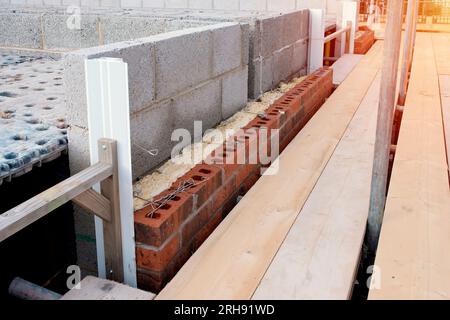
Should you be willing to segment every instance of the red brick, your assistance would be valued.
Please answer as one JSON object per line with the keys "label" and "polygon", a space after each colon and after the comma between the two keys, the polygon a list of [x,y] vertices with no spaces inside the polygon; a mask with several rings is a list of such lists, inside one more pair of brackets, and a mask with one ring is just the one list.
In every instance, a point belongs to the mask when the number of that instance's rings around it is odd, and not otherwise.
{"label": "red brick", "polygon": [[236,188],[236,176],[232,176],[228,181],[224,183],[222,187],[218,189],[212,198],[212,211],[215,212],[221,207],[222,207],[227,200],[232,196],[233,192],[235,192]]}
{"label": "red brick", "polygon": [[194,185],[186,190],[186,192],[194,196],[196,200],[194,211],[205,203],[206,203],[212,194],[221,186],[222,182],[222,173],[220,169],[215,166],[206,164],[199,164],[192,169],[187,173],[181,177],[172,185],[171,189],[175,190],[187,182],[195,183]]}
{"label": "red brick", "polygon": [[271,118],[276,118],[277,124],[277,128],[281,128],[286,122],[288,118],[288,113],[281,107],[276,108],[274,107],[278,105],[273,105],[266,111],[266,115]]}
{"label": "red brick", "polygon": [[258,170],[250,174],[247,178],[241,185],[239,191],[239,195],[244,196],[256,183],[260,178],[261,176],[261,169],[258,169]]}
{"label": "red brick", "polygon": [[232,194],[232,195],[223,205],[218,211],[218,214],[219,212],[222,216],[224,220],[228,214],[233,210],[237,203],[237,198],[239,195],[239,190],[238,190]]}
{"label": "red brick", "polygon": [[231,176],[235,175],[243,164],[238,164],[238,149],[236,145],[229,145],[230,141],[229,143],[221,146],[215,150],[213,152],[207,159],[207,163],[212,164],[222,172],[222,181],[227,181]]}
{"label": "red brick", "polygon": [[212,201],[208,201],[204,206],[197,211],[182,227],[181,231],[182,239],[182,246],[189,244],[200,229],[209,221],[213,214],[212,205]]}
{"label": "red brick", "polygon": [[258,130],[262,128],[267,128],[267,130],[279,128],[279,122],[277,117],[267,117],[264,119],[258,117],[253,120],[243,128],[246,129],[254,128]]}
{"label": "red brick", "polygon": [[[162,245],[172,234],[178,230],[179,226],[183,220],[192,213],[193,207],[193,199],[191,195],[185,193],[181,193],[176,195],[173,199],[169,200],[166,205],[154,212],[153,217],[147,217],[153,210],[152,206],[148,206],[136,212],[134,217],[135,223],[135,235],[136,241],[148,245],[158,247]],[[167,191],[154,198],[157,200],[165,196],[173,191]]]}
{"label": "red brick", "polygon": [[177,232],[173,237],[160,248],[149,247],[138,245],[136,249],[136,258],[137,266],[141,268],[158,272],[163,271],[169,262],[175,257],[178,252],[180,248],[180,237]]}
{"label": "red brick", "polygon": [[259,172],[260,168],[260,166],[256,165],[247,165],[242,167],[236,176],[235,187],[237,189],[241,188],[240,187],[248,177],[256,172]]}
{"label": "red brick", "polygon": [[215,230],[220,224],[223,220],[223,216],[219,213],[221,212],[216,212],[210,220],[195,236],[193,240],[192,247],[195,250],[197,250]]}

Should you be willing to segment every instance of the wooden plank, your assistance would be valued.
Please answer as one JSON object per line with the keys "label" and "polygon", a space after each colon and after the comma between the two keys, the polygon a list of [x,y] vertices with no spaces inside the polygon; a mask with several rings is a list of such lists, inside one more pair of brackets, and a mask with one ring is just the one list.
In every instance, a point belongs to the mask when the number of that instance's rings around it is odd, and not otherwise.
{"label": "wooden plank", "polygon": [[443,122],[445,138],[446,143],[447,161],[450,165],[450,75],[440,75],[439,78],[440,89],[442,108]]}
{"label": "wooden plank", "polygon": [[332,66],[333,72],[333,85],[339,85],[343,82],[356,66],[360,62],[364,55],[350,54],[345,54],[339,58]]}
{"label": "wooden plank", "polygon": [[386,198],[389,164],[390,150],[392,135],[394,116],[394,112],[396,105],[396,86],[398,81],[397,77],[400,53],[402,26],[402,13],[403,1],[389,1],[387,11],[387,21],[381,83],[375,149],[373,166],[371,199],[369,213],[367,233],[367,242],[370,252],[375,252],[378,242],[383,216]]}
{"label": "wooden plank", "polygon": [[447,170],[438,79],[433,53],[431,35],[418,33],[410,84],[405,107],[387,201],[381,235],[372,278],[374,287],[370,290],[369,299],[450,299],[450,278],[448,274],[450,267],[450,258],[448,254],[450,242],[450,194]]}
{"label": "wooden plank", "polygon": [[262,177],[186,264],[156,299],[250,299],[293,223],[344,133],[379,69],[383,43],[376,43],[348,78],[334,93],[280,156],[278,160],[279,172],[275,175],[266,175]]}
{"label": "wooden plank", "polygon": [[106,221],[111,221],[111,205],[110,201],[103,196],[97,192],[91,189],[89,189],[73,199],[72,201],[84,209]]}
{"label": "wooden plank", "polygon": [[438,74],[443,75],[450,75],[450,34],[431,34],[432,42],[434,51]]}
{"label": "wooden plank", "polygon": [[296,300],[315,299],[319,300],[330,299],[347,299],[351,296],[366,228],[369,207],[377,113],[380,85],[380,74],[377,75],[344,136],[340,142],[285,240],[274,259],[254,295],[252,299],[279,299]]}
{"label": "wooden plank", "polygon": [[112,167],[110,164],[98,163],[73,176],[36,196],[16,207],[0,215],[0,242],[24,228],[47,214],[57,208],[89,189],[99,181],[104,180],[112,174]]}
{"label": "wooden plank", "polygon": [[101,182],[101,192],[110,202],[111,217],[110,221],[104,221],[104,237],[105,259],[105,263],[108,279],[122,282],[124,277],[123,262],[122,235],[119,189],[117,146],[115,141],[107,139],[100,139],[98,143],[99,159],[102,163],[108,163],[112,165],[113,169],[113,173],[111,177]]}
{"label": "wooden plank", "polygon": [[137,289],[111,281],[97,278],[96,277],[88,276],[80,282],[80,288],[78,289],[74,288],[64,295],[60,300],[153,300],[154,294]]}

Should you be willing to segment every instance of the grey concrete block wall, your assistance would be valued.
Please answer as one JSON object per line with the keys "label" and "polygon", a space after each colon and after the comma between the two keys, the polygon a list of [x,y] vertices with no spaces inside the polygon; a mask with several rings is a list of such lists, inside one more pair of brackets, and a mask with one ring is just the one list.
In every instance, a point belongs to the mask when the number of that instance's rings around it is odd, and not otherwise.
{"label": "grey concrete block wall", "polygon": [[27,14],[15,15],[11,13],[0,13],[0,35],[0,45],[8,47],[24,47],[34,49],[41,48],[42,44],[41,25],[40,27],[41,19],[40,14]]}
{"label": "grey concrete block wall", "polygon": [[128,15],[122,12],[99,10],[90,10],[86,13],[82,13],[80,17],[80,28],[71,25],[70,14],[63,10],[57,9],[50,10],[26,9],[16,11],[12,9],[8,10],[0,10],[0,47],[6,48],[10,47],[28,49],[39,49],[51,51],[65,52],[113,43],[147,37],[173,31],[214,24],[218,22],[212,21],[204,21],[185,19],[180,19],[175,16],[161,16],[138,12]]}
{"label": "grey concrete block wall", "polygon": [[[132,141],[133,176],[137,177],[157,166],[164,160],[170,157],[171,148],[175,144],[171,140],[171,131],[180,128],[188,129],[192,134],[194,121],[202,121],[204,130],[211,128],[245,106],[247,102],[246,82],[248,75],[247,59],[244,55],[248,53],[248,25],[236,23],[224,23],[215,25],[182,30],[150,37],[71,52],[65,55],[65,84],[68,113],[68,121],[75,129],[74,134],[69,129],[69,136],[71,159],[78,159],[72,168],[78,170],[82,168],[80,157],[89,158],[88,154],[83,154],[79,143],[86,144],[85,140],[79,140],[80,131],[88,131],[84,65],[85,59],[104,57],[118,57],[128,63]],[[146,150],[159,150],[158,156],[151,156]],[[231,46],[224,46],[223,42],[229,42]]]}
{"label": "grey concrete block wall", "polygon": [[212,39],[212,32],[201,30],[198,32],[191,32],[187,33],[181,32],[170,33],[163,36],[155,42],[156,74],[156,95],[158,99],[164,99],[170,97],[186,88],[205,81],[213,75],[212,62],[213,46],[211,45]]}
{"label": "grey concrete block wall", "polygon": [[113,7],[120,8],[166,8],[189,9],[204,9],[254,11],[270,11],[285,12],[308,7],[309,8],[324,9],[331,13],[335,13],[338,0],[0,0],[0,5],[4,3],[38,6],[51,6],[76,5],[86,7],[98,7],[109,8]]}
{"label": "grey concrete block wall", "polygon": [[294,76],[306,73],[307,53],[307,48],[309,29],[309,10],[301,10],[274,17],[256,19],[251,25],[250,34],[249,89],[249,98],[257,98],[266,91],[274,88],[282,81]]}

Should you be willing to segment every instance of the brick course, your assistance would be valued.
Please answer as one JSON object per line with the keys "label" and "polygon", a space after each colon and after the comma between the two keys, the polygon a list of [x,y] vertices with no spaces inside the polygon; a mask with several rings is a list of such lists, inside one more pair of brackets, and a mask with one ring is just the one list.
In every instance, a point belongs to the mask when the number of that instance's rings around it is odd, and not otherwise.
{"label": "brick course", "polygon": [[[259,142],[259,134],[263,133],[268,135],[267,143],[264,147],[271,154],[271,137],[277,137],[275,129],[279,130],[280,153],[282,152],[320,107],[333,90],[332,77],[332,69],[325,67],[310,75],[302,82],[289,91],[267,109],[264,115],[251,121],[225,143],[212,152],[205,162],[196,166],[172,184],[170,188],[154,199],[159,201],[172,194],[187,182],[194,183],[191,187],[173,197],[158,210],[154,210],[154,204],[135,212],[135,224],[137,247],[138,283],[139,287],[158,293],[171,279],[187,260],[201,245],[235,206],[239,196],[245,195],[261,176],[263,169],[268,167],[270,163],[261,163],[262,155],[258,147],[256,151],[251,146]],[[237,153],[245,151],[244,161],[235,162],[242,159]],[[153,212],[152,218],[147,216]],[[273,160],[272,155],[268,160]]]}

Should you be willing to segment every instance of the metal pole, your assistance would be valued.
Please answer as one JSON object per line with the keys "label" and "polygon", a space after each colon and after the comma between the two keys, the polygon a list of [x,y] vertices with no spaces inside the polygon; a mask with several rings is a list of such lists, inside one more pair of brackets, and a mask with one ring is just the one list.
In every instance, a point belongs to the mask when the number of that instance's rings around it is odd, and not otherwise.
{"label": "metal pole", "polygon": [[384,45],[384,58],[382,72],[376,139],[370,202],[367,236],[368,245],[371,252],[375,252],[377,248],[386,199],[386,192],[389,163],[390,149],[392,133],[394,111],[396,99],[395,95],[396,89],[400,48],[402,24],[402,13],[403,1],[388,1],[387,20]]}
{"label": "metal pole", "polygon": [[400,87],[399,91],[398,104],[404,106],[405,101],[406,97],[407,86],[409,78],[408,76],[409,70],[411,64],[412,56],[412,50],[414,31],[414,27],[416,20],[416,14],[415,9],[417,0],[409,0],[407,10],[407,21],[406,25],[404,38],[403,57],[403,61],[402,65]]}
{"label": "metal pole", "polygon": [[16,277],[11,283],[8,289],[8,292],[10,295],[20,299],[27,300],[59,300],[61,297],[61,295],[32,283],[18,277]]}

